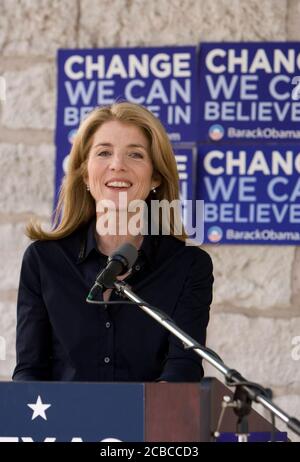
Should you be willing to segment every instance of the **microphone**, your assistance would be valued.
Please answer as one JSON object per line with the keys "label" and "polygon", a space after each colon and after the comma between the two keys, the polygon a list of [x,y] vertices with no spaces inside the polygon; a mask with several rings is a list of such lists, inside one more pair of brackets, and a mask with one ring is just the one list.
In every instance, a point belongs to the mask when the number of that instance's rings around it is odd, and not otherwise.
{"label": "microphone", "polygon": [[97,275],[95,282],[88,295],[87,300],[94,300],[98,293],[104,289],[110,288],[114,288],[114,283],[116,280],[117,276],[125,274],[133,265],[137,259],[138,253],[136,247],[129,243],[125,243],[118,248],[108,259],[106,267]]}

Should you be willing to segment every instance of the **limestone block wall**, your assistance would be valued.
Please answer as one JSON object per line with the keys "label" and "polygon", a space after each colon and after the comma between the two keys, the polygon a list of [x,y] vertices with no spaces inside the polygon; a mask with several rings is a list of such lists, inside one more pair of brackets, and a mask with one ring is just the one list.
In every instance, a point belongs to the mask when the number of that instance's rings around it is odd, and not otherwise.
{"label": "limestone block wall", "polygon": [[[65,47],[148,46],[197,44],[202,41],[261,41],[300,40],[300,0],[30,0],[1,0],[0,5],[0,76],[4,76],[7,86],[6,101],[0,103],[0,334],[0,380],[10,380],[16,356],[14,351],[17,289],[22,254],[29,242],[24,235],[24,227],[30,216],[38,217],[44,223],[49,223],[54,191],[54,137],[56,94],[56,49]],[[300,335],[300,250],[292,246],[223,246],[207,247],[215,265],[215,292],[208,335],[208,345],[217,350],[227,364],[238,369],[247,377],[273,388],[276,403],[300,418],[300,351],[293,344]],[[210,367],[206,367],[207,374],[215,374]]]}

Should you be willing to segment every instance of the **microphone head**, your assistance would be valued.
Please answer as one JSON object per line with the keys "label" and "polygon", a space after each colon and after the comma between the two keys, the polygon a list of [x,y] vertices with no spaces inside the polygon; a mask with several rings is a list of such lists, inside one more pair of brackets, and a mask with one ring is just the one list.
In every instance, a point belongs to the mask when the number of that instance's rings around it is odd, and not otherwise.
{"label": "microphone head", "polygon": [[117,276],[125,274],[132,267],[136,260],[138,256],[138,252],[136,248],[132,244],[126,243],[122,245],[109,257],[108,262],[106,268],[102,272],[99,278],[99,283],[106,288],[113,288],[116,280]]}
{"label": "microphone head", "polygon": [[135,246],[129,243],[124,243],[109,257],[108,261],[115,260],[121,260],[123,264],[124,268],[122,272],[122,274],[123,274],[129,270],[134,264],[138,257],[138,252]]}
{"label": "microphone head", "polygon": [[138,256],[138,252],[135,246],[129,243],[125,243],[118,248],[108,259],[106,267],[97,275],[95,283],[87,297],[89,301],[93,300],[97,294],[98,291],[108,288],[113,288],[116,280],[117,276],[125,274],[134,264]]}

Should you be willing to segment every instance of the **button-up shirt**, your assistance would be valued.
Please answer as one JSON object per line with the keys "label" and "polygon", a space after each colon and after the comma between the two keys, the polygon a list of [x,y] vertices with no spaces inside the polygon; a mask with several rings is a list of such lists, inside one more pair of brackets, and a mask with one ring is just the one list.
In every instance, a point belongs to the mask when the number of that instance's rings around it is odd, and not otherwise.
{"label": "button-up shirt", "polygon": [[[113,290],[108,303],[90,304],[85,301],[99,271],[105,267],[108,257],[98,250],[95,235],[95,219],[88,225],[59,240],[36,241],[29,245],[23,257],[18,295],[17,318],[17,363],[13,376],[13,380],[94,381],[129,381],[133,382],[162,381],[199,381],[203,375],[201,360],[195,352],[185,349],[182,343],[136,305],[127,301]],[[212,263],[207,253],[196,246],[190,246],[172,236],[145,236],[135,264],[130,274],[125,279],[133,291],[145,301],[164,311],[173,318],[179,327],[201,344],[205,345],[206,329],[209,318],[209,308],[212,298]],[[98,301],[104,302],[100,292]]]}

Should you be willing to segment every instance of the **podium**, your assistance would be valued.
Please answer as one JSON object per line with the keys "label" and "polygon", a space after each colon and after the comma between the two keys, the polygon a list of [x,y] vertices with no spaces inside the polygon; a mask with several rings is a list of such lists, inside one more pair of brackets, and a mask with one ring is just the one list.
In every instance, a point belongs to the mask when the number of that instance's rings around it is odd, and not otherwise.
{"label": "podium", "polygon": [[[137,442],[141,441],[152,442],[188,442],[211,441],[212,431],[216,430],[223,396],[233,393],[215,378],[205,378],[199,383],[109,383],[55,382],[0,382],[0,442],[69,442],[114,441]],[[249,419],[249,432],[271,432],[271,425],[252,409]],[[236,417],[232,409],[225,411],[221,432],[236,432]]]}

